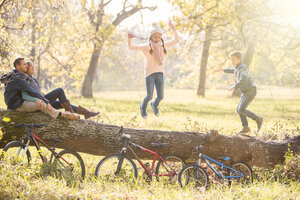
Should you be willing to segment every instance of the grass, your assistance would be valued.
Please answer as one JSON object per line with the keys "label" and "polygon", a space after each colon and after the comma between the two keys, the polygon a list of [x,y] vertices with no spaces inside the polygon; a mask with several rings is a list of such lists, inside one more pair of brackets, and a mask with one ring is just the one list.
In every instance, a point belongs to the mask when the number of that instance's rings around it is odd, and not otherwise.
{"label": "grass", "polygon": [[[94,178],[94,171],[101,157],[81,153],[86,166],[86,178],[82,184],[69,185],[63,180],[50,176],[41,176],[42,165],[35,151],[31,148],[31,152],[34,157],[32,167],[13,166],[8,163],[0,163],[0,199],[300,199],[300,181],[295,181],[275,179],[267,170],[256,170],[257,178],[253,185],[245,187],[235,186],[230,188],[223,185],[213,185],[211,189],[207,191],[200,190],[190,187],[182,189],[177,185],[165,185],[160,182],[155,181],[149,184],[143,181],[140,169],[137,184],[129,183],[116,183],[102,182]],[[167,89],[165,93],[165,98],[160,106],[161,116],[156,118],[148,106],[149,118],[145,120],[139,116],[139,105],[145,94],[145,91],[122,91],[102,92],[95,94],[93,99],[84,99],[75,95],[69,95],[72,104],[79,105],[95,110],[99,110],[101,114],[93,119],[94,121],[120,125],[134,128],[205,132],[211,129],[218,129],[220,134],[229,135],[234,134],[242,127],[236,112],[237,98],[231,98],[229,94],[219,89],[214,89],[207,91],[207,98],[202,98],[195,95],[195,91],[189,90],[175,90]],[[256,125],[253,121],[249,120],[249,124],[252,130],[251,135],[267,140],[281,140],[291,136],[300,135],[300,90],[295,88],[274,88],[262,87],[254,101],[250,104],[249,109],[265,118],[265,125],[260,133],[255,133]],[[0,97],[0,107],[5,108],[3,97]],[[285,166],[278,166],[282,171]]]}

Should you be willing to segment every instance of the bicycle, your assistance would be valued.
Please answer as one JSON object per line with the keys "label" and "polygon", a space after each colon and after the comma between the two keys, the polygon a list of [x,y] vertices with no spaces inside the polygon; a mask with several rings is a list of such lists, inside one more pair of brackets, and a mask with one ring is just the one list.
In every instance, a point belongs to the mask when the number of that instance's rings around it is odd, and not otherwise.
{"label": "bicycle", "polygon": [[[224,161],[230,160],[230,157],[218,157],[221,161],[221,163],[207,156],[202,153],[203,146],[204,142],[198,146],[193,149],[193,152],[199,151],[199,157],[196,163],[191,164],[187,165],[179,172],[178,179],[181,187],[184,187],[188,185],[192,185],[198,188],[204,187],[202,188],[208,189],[210,185],[209,178],[207,172],[200,164],[203,159],[207,165],[215,174],[219,178],[228,181],[230,187],[233,183],[242,184],[251,184],[253,181],[253,175],[251,167],[245,163],[239,161],[232,163],[230,167],[223,164]],[[219,169],[215,169],[210,162],[211,162],[219,166]]]}
{"label": "bicycle", "polygon": [[[123,133],[123,127],[120,128],[119,134],[119,138],[124,139],[124,145],[119,153],[109,155],[103,158],[98,164],[95,171],[95,175],[100,179],[107,181],[124,181],[128,182],[130,181],[134,182],[137,178],[137,168],[135,162],[129,157],[126,154],[127,149],[129,149],[143,169],[144,169],[143,176],[146,182],[154,181],[154,177],[156,177],[157,181],[166,181],[171,184],[177,182],[177,177],[178,173],[185,163],[182,159],[174,155],[159,156],[158,150],[152,151],[139,145],[132,142],[130,135]],[[154,156],[151,167],[148,162],[144,164],[139,158],[131,147],[131,146],[135,147],[141,150],[151,154]],[[164,147],[168,144],[164,143],[151,143],[152,146],[157,147]],[[154,172],[154,167],[157,160],[158,162]]]}
{"label": "bicycle", "polygon": [[[31,154],[29,150],[30,141],[34,141],[33,142],[43,163],[49,163],[59,167],[58,170],[59,174],[67,174],[71,175],[74,180],[83,180],[85,176],[85,166],[83,161],[81,157],[76,151],[64,149],[59,154],[55,150],[56,144],[64,141],[63,140],[52,138],[49,139],[55,143],[52,148],[47,145],[43,140],[33,133],[33,128],[41,128],[48,125],[44,124],[19,124],[14,126],[14,128],[25,128],[26,136],[20,141],[12,141],[7,144],[4,148],[0,158],[1,162],[6,160],[10,162],[15,165],[28,164],[29,167],[31,163]],[[46,160],[48,159],[44,156],[38,143],[38,141],[51,152],[51,155],[49,161]],[[29,129],[26,134],[26,128]],[[52,161],[54,157],[54,161]]]}

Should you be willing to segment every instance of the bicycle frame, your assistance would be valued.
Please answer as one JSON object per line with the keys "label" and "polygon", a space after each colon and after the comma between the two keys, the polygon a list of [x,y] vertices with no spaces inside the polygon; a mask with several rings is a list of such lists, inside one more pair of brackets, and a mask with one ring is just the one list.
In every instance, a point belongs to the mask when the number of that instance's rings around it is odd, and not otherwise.
{"label": "bicycle frame", "polygon": [[[155,151],[155,152],[141,146],[136,144],[129,141],[128,142],[126,141],[124,146],[121,151],[120,154],[121,155],[125,154],[127,149],[128,148],[134,156],[141,166],[142,166],[149,176],[172,176],[176,175],[176,173],[174,169],[168,165],[168,163],[158,154],[158,150]],[[132,148],[128,145],[131,145],[140,149],[141,150],[151,154],[154,155],[154,158],[153,158],[151,170],[149,170],[136,154]],[[170,174],[154,174],[154,169],[156,160],[162,160],[162,162],[166,164],[172,171],[172,173]],[[166,168],[165,165],[164,167]],[[168,169],[167,171],[169,171]]]}
{"label": "bicycle frame", "polygon": [[[28,128],[30,129],[28,131],[25,138],[21,140],[23,144],[27,138],[27,143],[25,144],[25,148],[22,156],[24,156],[27,151],[29,147],[30,141],[31,140],[33,141],[35,146],[38,151],[39,155],[44,163],[48,162],[47,161],[46,157],[43,155],[40,147],[37,141],[37,140],[42,143],[44,147],[46,147],[50,152],[51,150],[50,163],[51,163],[54,156],[57,157],[59,157],[69,165],[71,164],[66,161],[66,160],[57,153],[55,151],[55,146],[56,144],[54,142],[53,148],[49,147],[43,140],[33,133],[32,128]],[[17,155],[20,153],[21,149],[21,146],[18,150]]]}
{"label": "bicycle frame", "polygon": [[[202,158],[205,162],[213,171],[219,178],[228,179],[233,178],[237,178],[244,177],[244,174],[241,172],[234,169],[223,164],[223,162],[219,162],[201,153],[200,152],[198,163],[197,161],[197,165],[201,165],[200,164]],[[239,174],[241,175],[235,176],[223,176],[222,172],[223,168],[226,168]],[[214,168],[210,162],[210,161],[220,166],[221,168],[220,173]]]}

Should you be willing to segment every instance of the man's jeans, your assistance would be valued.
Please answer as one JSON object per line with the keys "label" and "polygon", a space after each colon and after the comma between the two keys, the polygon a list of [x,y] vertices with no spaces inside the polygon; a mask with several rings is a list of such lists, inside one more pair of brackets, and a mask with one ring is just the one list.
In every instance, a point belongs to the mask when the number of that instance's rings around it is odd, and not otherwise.
{"label": "man's jeans", "polygon": [[[63,89],[62,88],[58,88],[45,95],[45,98],[48,99],[53,108],[57,109],[61,109],[62,107],[62,105],[61,104],[67,101],[67,99]],[[76,112],[77,107],[73,105],[71,105],[74,111]]]}
{"label": "man's jeans", "polygon": [[252,87],[250,90],[245,93],[244,93],[241,95],[239,103],[237,107],[237,111],[240,117],[243,127],[249,126],[248,125],[247,117],[252,119],[255,120],[257,119],[257,115],[248,110],[246,110],[247,107],[252,101],[256,95],[257,91],[256,92],[256,87]]}
{"label": "man's jeans", "polygon": [[155,86],[157,94],[157,96],[155,100],[153,105],[157,108],[160,102],[164,97],[164,76],[162,72],[157,72],[159,73],[154,73],[146,77],[146,85],[147,95],[144,99],[142,105],[142,109],[145,110],[149,101],[151,100],[153,96],[154,86]]}
{"label": "man's jeans", "polygon": [[32,112],[40,110],[45,113],[49,114],[52,118],[57,118],[60,112],[57,110],[53,108],[50,110],[47,109],[47,104],[43,101],[42,100],[41,107],[42,108],[38,108],[36,104],[36,102],[28,101],[24,101],[24,103],[20,107],[16,109],[17,111],[26,112]]}

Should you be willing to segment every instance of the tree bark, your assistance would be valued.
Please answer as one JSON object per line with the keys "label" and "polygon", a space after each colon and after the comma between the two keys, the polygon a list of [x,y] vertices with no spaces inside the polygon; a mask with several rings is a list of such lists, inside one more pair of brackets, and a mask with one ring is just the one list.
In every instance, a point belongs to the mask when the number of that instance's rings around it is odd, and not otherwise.
{"label": "tree bark", "polygon": [[92,94],[93,87],[92,87],[95,76],[96,75],[97,67],[103,44],[101,44],[100,47],[94,46],[94,50],[92,55],[88,70],[85,77],[82,87],[81,94],[86,98],[92,98],[93,96],[93,92]]}
{"label": "tree bark", "polygon": [[[229,136],[219,135],[216,130],[205,134],[203,133],[170,131],[148,130],[124,128],[124,133],[131,135],[131,141],[144,147],[154,150],[156,149],[150,145],[153,142],[163,142],[168,143],[166,147],[158,149],[162,154],[175,154],[179,156],[187,162],[193,162],[197,159],[198,153],[192,153],[192,149],[205,140],[207,141],[204,145],[203,153],[213,158],[220,156],[231,156],[230,162],[239,161],[247,162],[250,166],[267,167],[272,167],[284,161],[284,155],[288,148],[288,144],[290,144],[290,149],[296,152],[300,152],[300,134],[294,137],[283,141],[263,141],[253,137],[239,136]],[[25,123],[43,123],[49,126],[37,129],[34,129],[34,133],[51,145],[50,137],[57,138],[64,140],[56,145],[60,148],[69,149],[90,154],[102,156],[120,152],[123,143],[122,140],[118,140],[118,132],[120,127],[113,125],[98,123],[86,120],[81,120],[75,121],[63,119],[53,119],[47,115],[41,112],[27,113],[0,109],[0,118],[7,117],[11,119],[10,123],[2,122],[2,126],[5,132],[1,141],[0,139],[0,148],[2,148],[10,141],[22,138],[24,135],[24,129],[17,129],[12,127],[16,124]],[[152,155],[136,149],[134,150],[141,159],[151,159]]]}
{"label": "tree bark", "polygon": [[31,49],[30,58],[33,63],[35,62],[36,54],[36,45],[37,47],[36,40],[36,28],[37,24],[36,13],[37,15],[36,10],[36,9],[35,6],[32,10],[32,14],[33,22],[31,25],[31,42],[32,46]]}
{"label": "tree bark", "polygon": [[205,35],[205,40],[204,42],[202,56],[201,61],[200,72],[199,83],[197,91],[197,95],[203,96],[204,98],[205,94],[206,76],[207,62],[208,62],[210,43],[211,45],[211,39],[212,25],[209,25],[207,29]]}

